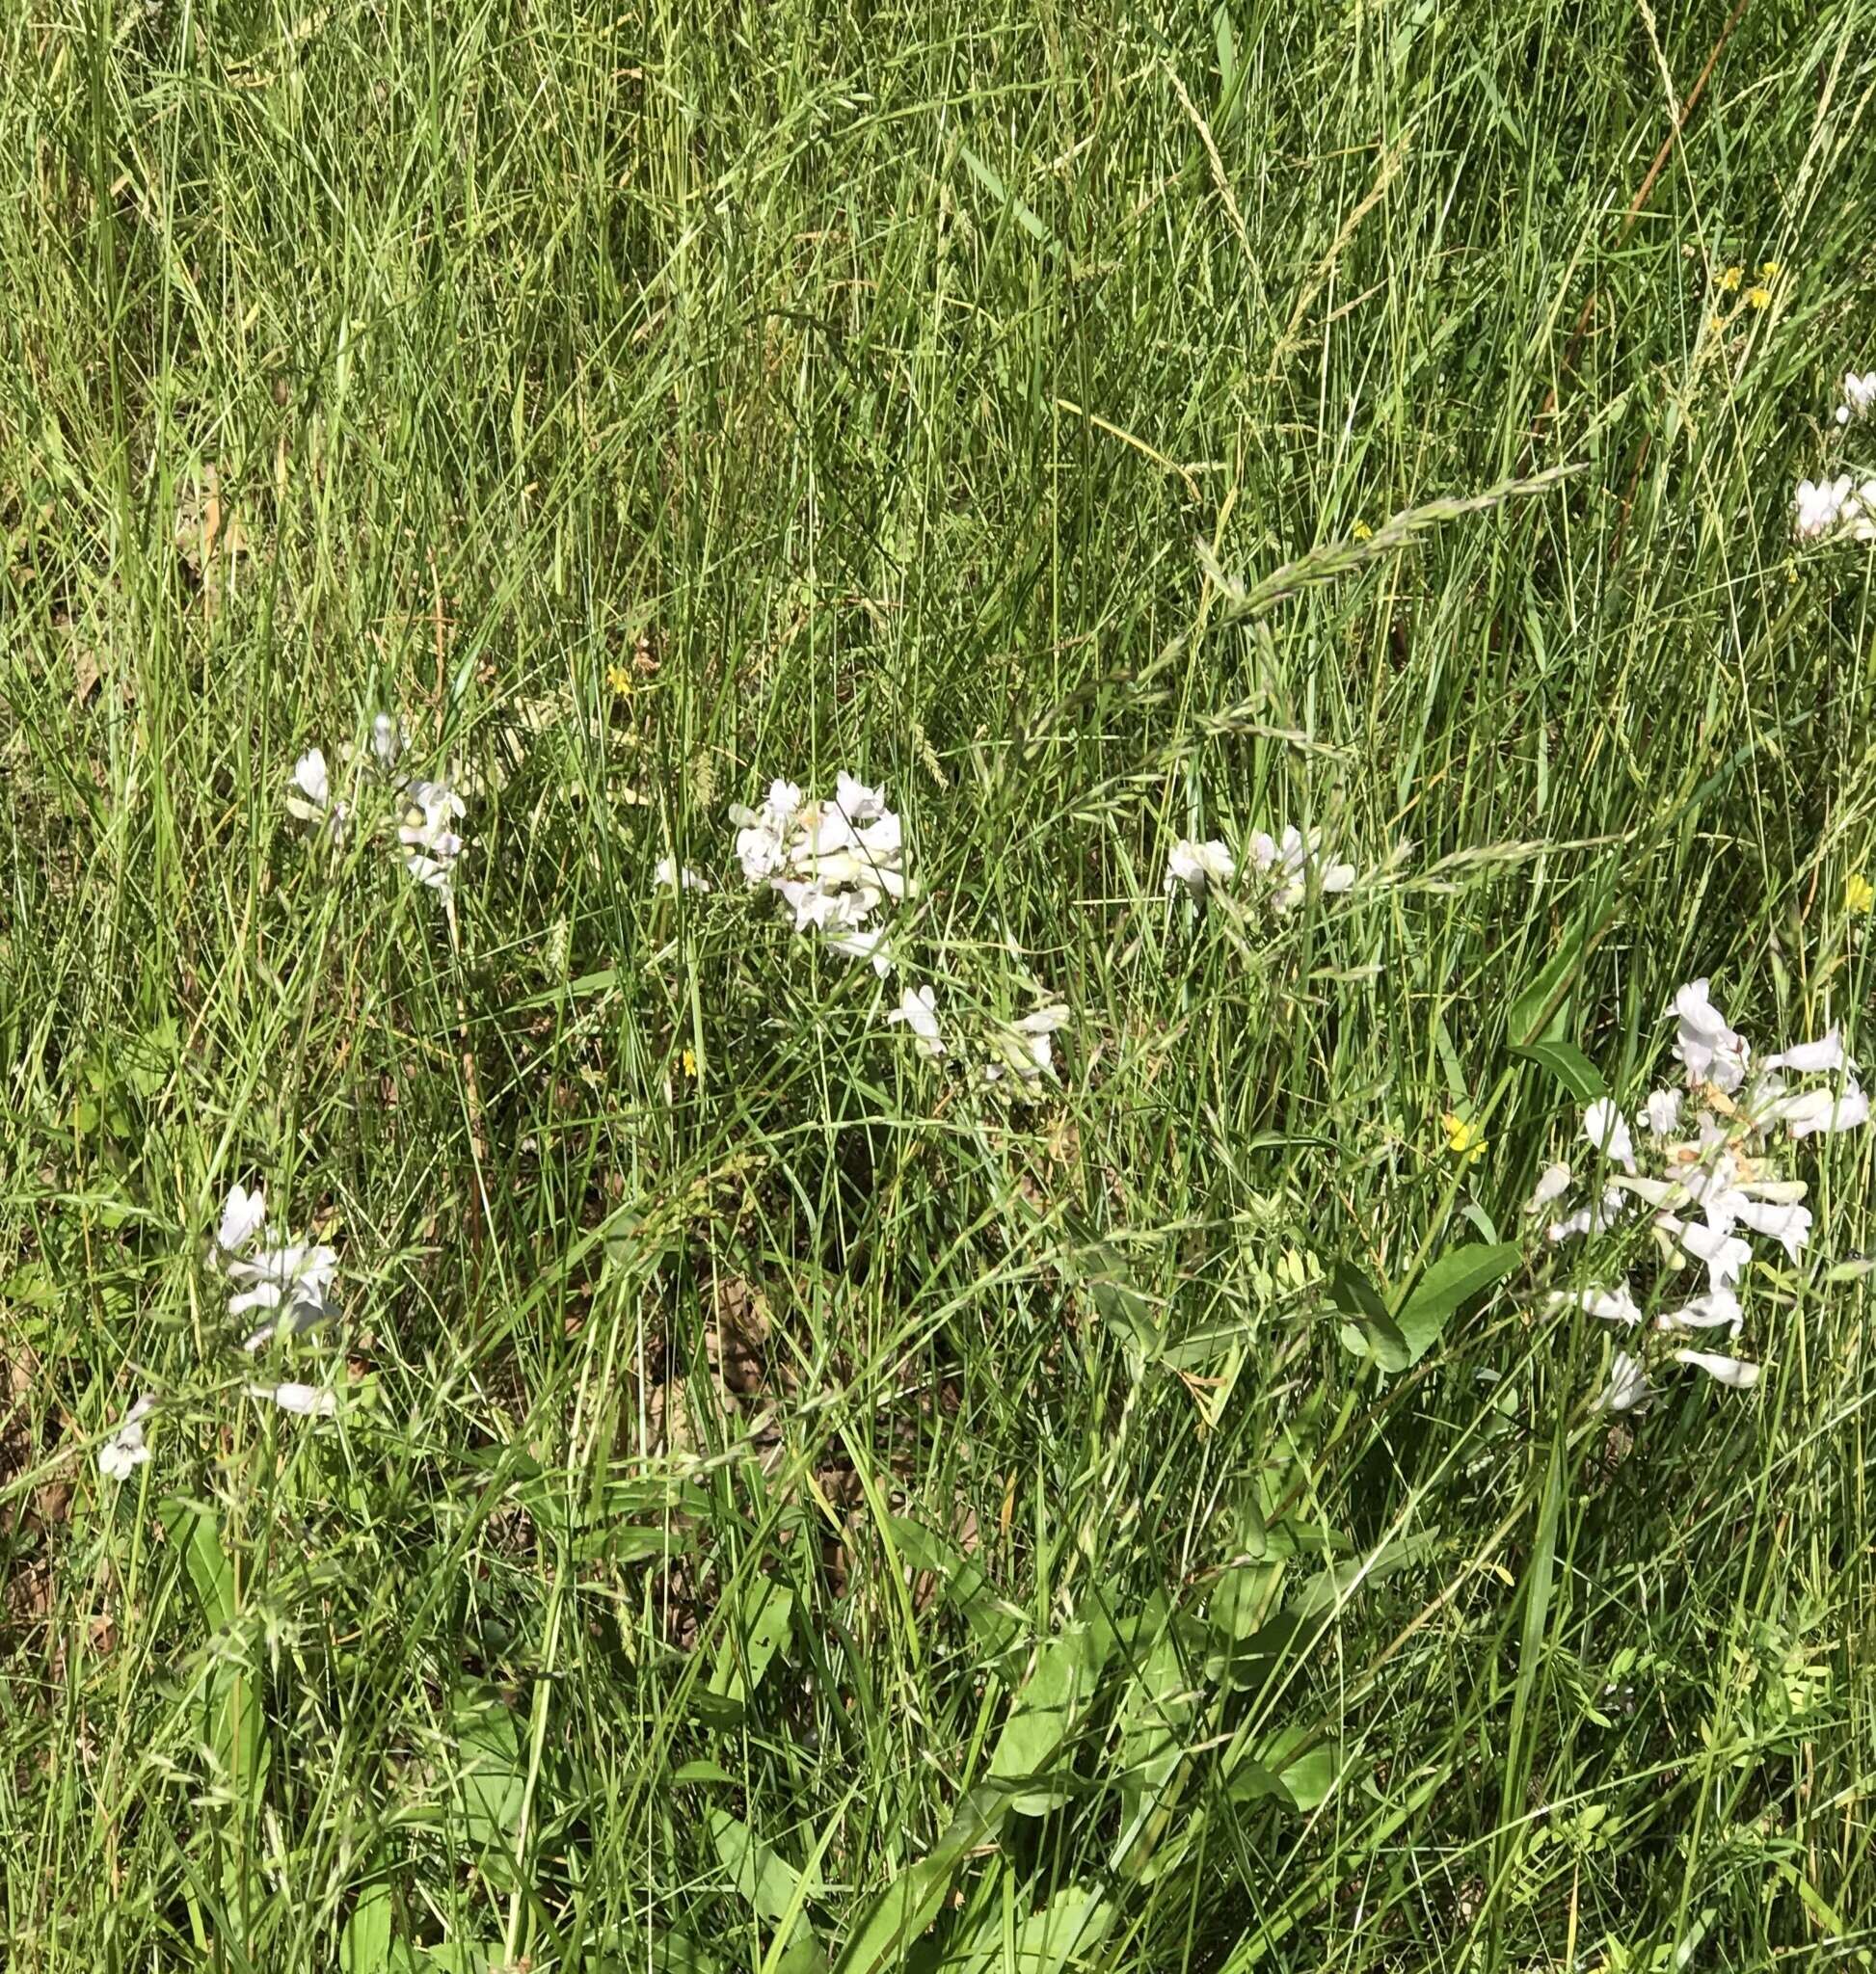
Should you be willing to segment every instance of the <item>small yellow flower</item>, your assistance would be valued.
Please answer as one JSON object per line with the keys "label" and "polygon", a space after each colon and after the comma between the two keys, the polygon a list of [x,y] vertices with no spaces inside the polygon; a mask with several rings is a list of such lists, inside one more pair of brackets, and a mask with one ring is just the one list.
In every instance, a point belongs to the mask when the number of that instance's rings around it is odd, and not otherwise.
{"label": "small yellow flower", "polygon": [[1768,283],[1776,281],[1782,272],[1782,265],[1775,260],[1767,259],[1760,264],[1759,273],[1761,280]]}
{"label": "small yellow flower", "polygon": [[694,1080],[697,1075],[697,1061],[693,1049],[687,1046],[682,1051],[681,1061],[682,1072],[686,1079]]}
{"label": "small yellow flower", "polygon": [[1726,317],[1716,313],[1708,318],[1708,328],[1711,333],[1717,336],[1725,333],[1727,326]]}
{"label": "small yellow flower", "polygon": [[633,689],[633,681],[630,672],[625,667],[616,663],[608,666],[605,674],[607,685],[616,696],[629,697]]}
{"label": "small yellow flower", "polygon": [[1845,887],[1845,910],[1854,915],[1867,915],[1876,904],[1876,887],[1865,873],[1856,872],[1848,877]]}
{"label": "small yellow flower", "polygon": [[1354,523],[1352,531],[1353,539],[1357,542],[1364,542],[1372,538],[1374,530],[1368,523],[1359,520]]}
{"label": "small yellow flower", "polygon": [[1722,292],[1730,293],[1737,291],[1743,280],[1743,269],[1735,264],[1726,268],[1719,277],[1717,285]]}
{"label": "small yellow flower", "polygon": [[1443,1114],[1441,1124],[1447,1150],[1463,1163],[1475,1163],[1485,1156],[1488,1141],[1480,1126],[1450,1111]]}
{"label": "small yellow flower", "polygon": [[1772,298],[1770,289],[1763,285],[1755,285],[1746,295],[1747,304],[1755,310],[1762,310],[1770,306]]}

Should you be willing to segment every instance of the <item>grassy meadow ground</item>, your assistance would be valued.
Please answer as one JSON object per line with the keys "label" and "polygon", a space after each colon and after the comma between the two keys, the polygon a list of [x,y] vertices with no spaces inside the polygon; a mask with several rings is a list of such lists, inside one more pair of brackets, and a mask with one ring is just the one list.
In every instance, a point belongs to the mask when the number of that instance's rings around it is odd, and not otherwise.
{"label": "grassy meadow ground", "polygon": [[[1792,541],[1795,482],[1876,460],[1876,440],[1832,422],[1845,365],[1874,360],[1870,5],[1574,0],[753,5],[47,0],[0,23],[0,738],[8,799],[0,832],[0,1924],[9,1969],[807,1971],[1866,1967],[1876,1946],[1868,1284],[1842,1263],[1872,1244],[1864,1134],[1808,1140],[1813,1247],[1745,1277],[1757,1388],[1730,1391],[1647,1349],[1663,1390],[1646,1413],[1593,1413],[1620,1336],[1545,1299],[1603,1251],[1550,1252],[1521,1203],[1577,1135],[1577,1048],[1626,1102],[1675,1072],[1662,1009],[1693,976],[1762,1045],[1869,1022],[1876,784],[1867,550]],[[849,769],[905,821],[898,979],[822,951],[737,870],[729,806]],[[287,814],[295,758],[361,743],[382,706],[468,800],[453,906],[411,881],[367,826],[335,848]],[[272,1224],[336,1249],[338,1320],[250,1358],[205,1255],[230,1185],[265,1183]],[[1355,887],[1279,916],[1246,885],[1199,906],[1162,891],[1170,844],[1295,822],[1357,867]],[[909,980],[980,1029],[1059,996],[1053,1076],[992,1085],[883,1020]],[[1441,1254],[1517,1247],[1401,1354],[1381,1347]],[[291,1417],[249,1396],[257,1365],[339,1395],[335,1419]],[[146,1391],[149,1460],[113,1482],[98,1452]],[[658,890],[667,854],[714,889]]]}

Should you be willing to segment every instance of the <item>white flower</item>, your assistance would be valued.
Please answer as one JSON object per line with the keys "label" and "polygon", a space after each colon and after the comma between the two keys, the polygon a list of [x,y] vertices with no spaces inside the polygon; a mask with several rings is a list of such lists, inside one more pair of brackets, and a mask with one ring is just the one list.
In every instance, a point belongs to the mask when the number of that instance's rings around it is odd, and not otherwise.
{"label": "white flower", "polygon": [[1655,1395],[1641,1363],[1626,1352],[1618,1351],[1615,1356],[1609,1384],[1595,1402],[1594,1409],[1612,1413],[1645,1408]]}
{"label": "white flower", "polygon": [[918,1054],[928,1060],[942,1057],[947,1052],[935,1012],[935,994],[930,984],[916,989],[903,987],[898,1008],[887,1014],[888,1025],[905,1024],[912,1033]]}
{"label": "white flower", "polygon": [[225,1203],[217,1237],[218,1245],[226,1254],[234,1254],[245,1248],[259,1233],[263,1223],[265,1210],[264,1187],[257,1186],[251,1191],[245,1190],[237,1181],[231,1187]]}
{"label": "white flower", "polygon": [[870,823],[887,814],[883,788],[869,788],[844,770],[837,772],[836,800],[842,813],[854,824]]}
{"label": "white flower", "polygon": [[1765,1058],[1760,1067],[1766,1072],[1786,1070],[1796,1073],[1833,1073],[1845,1068],[1847,1059],[1842,1045],[1840,1029],[1834,1025],[1821,1039],[1802,1044]]}
{"label": "white flower", "polygon": [[121,1483],[151,1456],[146,1444],[143,1421],[154,1407],[154,1398],[147,1394],[138,1399],[116,1432],[104,1441],[98,1452],[98,1467],[103,1478]]}
{"label": "white flower", "polygon": [[1182,839],[1174,844],[1169,854],[1165,885],[1167,895],[1175,894],[1182,886],[1193,897],[1201,897],[1211,884],[1228,885],[1236,876],[1236,864],[1228,846],[1218,839],[1199,842]]}
{"label": "white flower", "polygon": [[1677,1361],[1700,1369],[1722,1384],[1737,1389],[1750,1389],[1758,1380],[1760,1366],[1729,1356],[1682,1349],[1674,1353]]}
{"label": "white flower", "polygon": [[1696,1296],[1677,1310],[1660,1312],[1655,1319],[1655,1329],[1664,1332],[1728,1326],[1735,1336],[1743,1323],[1743,1313],[1736,1295],[1728,1288]]}
{"label": "white flower", "polygon": [[393,766],[409,741],[401,721],[381,710],[373,716],[370,744],[372,752],[382,769],[389,772]]}
{"label": "white flower", "polygon": [[1523,1210],[1526,1214],[1534,1214],[1565,1193],[1571,1183],[1571,1170],[1568,1162],[1556,1161],[1547,1166],[1541,1176]]}
{"label": "white flower", "polygon": [[1854,419],[1863,417],[1876,403],[1876,371],[1860,375],[1852,371],[1845,374],[1842,384],[1844,401],[1836,408],[1836,418],[1838,425],[1846,425]]}
{"label": "white flower", "polygon": [[1731,1288],[1753,1257],[1749,1243],[1730,1235],[1724,1227],[1686,1223],[1671,1214],[1658,1215],[1657,1224],[1675,1237],[1685,1252],[1707,1267],[1710,1287],[1715,1293]]}
{"label": "white flower", "polygon": [[1554,1244],[1587,1235],[1602,1233],[1615,1224],[1629,1204],[1618,1188],[1612,1186],[1605,1189],[1597,1206],[1580,1209],[1562,1219],[1551,1223],[1546,1230],[1546,1239]]}
{"label": "white flower", "polygon": [[887,928],[882,925],[862,928],[843,929],[836,924],[830,924],[822,930],[822,943],[830,951],[851,960],[870,962],[880,978],[886,978],[897,962]]}
{"label": "white flower", "polygon": [[321,750],[315,747],[299,757],[292,773],[292,787],[286,798],[287,810],[296,819],[329,829],[335,840],[342,837],[348,814],[347,805],[332,801],[328,765]]}
{"label": "white flower", "polygon": [[1321,861],[1321,831],[1312,831],[1306,841],[1295,825],[1285,826],[1279,842],[1261,831],[1251,838],[1251,860],[1257,869],[1276,879],[1271,904],[1279,912],[1290,912],[1306,897],[1308,874],[1313,868],[1323,894],[1344,893],[1353,886],[1356,875],[1353,865]]}
{"label": "white flower", "polygon": [[1681,1104],[1680,1093],[1669,1088],[1661,1088],[1650,1093],[1645,1107],[1646,1129],[1655,1138],[1666,1138],[1678,1129]]}
{"label": "white flower", "polygon": [[1633,1145],[1628,1124],[1612,1099],[1606,1097],[1595,1100],[1586,1108],[1583,1118],[1583,1130],[1591,1144],[1607,1158],[1632,1173],[1635,1168]]}
{"label": "white flower", "polygon": [[1708,1080],[1724,1094],[1736,1090],[1744,1080],[1750,1052],[1747,1044],[1727,1023],[1710,999],[1707,978],[1700,978],[1676,990],[1672,1010],[1678,1023],[1674,1052],[1687,1068],[1690,1085]]}
{"label": "white flower", "polygon": [[1729,1197],[1729,1206],[1736,1220],[1757,1234],[1780,1241],[1788,1257],[1795,1262],[1808,1242],[1813,1219],[1810,1210],[1799,1205],[1757,1202],[1738,1191]]}
{"label": "white flower", "polygon": [[1869,1117],[1868,1099],[1854,1080],[1847,1080],[1840,1094],[1826,1088],[1809,1089],[1778,1098],[1770,1107],[1766,1122],[1782,1122],[1794,1140],[1813,1134],[1848,1131],[1863,1126]]}
{"label": "white flower", "polygon": [[253,1256],[230,1261],[228,1272],[240,1291],[229,1298],[230,1316],[262,1309],[278,1313],[244,1341],[243,1349],[252,1353],[269,1342],[283,1323],[290,1333],[299,1333],[331,1317],[335,1312],[329,1296],[336,1267],[335,1251],[323,1245],[288,1244],[261,1250]]}
{"label": "white flower", "polygon": [[450,825],[465,814],[465,803],[446,782],[423,782],[412,783],[406,791],[408,807],[398,832],[399,841],[412,853],[405,859],[407,871],[415,880],[447,898],[451,888],[453,868],[465,845]]}
{"label": "white flower", "polygon": [[1589,1290],[1552,1294],[1549,1306],[1554,1310],[1573,1308],[1599,1320],[1632,1326],[1642,1321],[1642,1313],[1623,1283],[1612,1291]]}
{"label": "white flower", "polygon": [[674,858],[667,854],[658,860],[654,872],[654,888],[659,890],[674,890],[680,887],[686,892],[708,894],[713,889],[707,879],[687,866],[683,868],[681,876]]}
{"label": "white flower", "polygon": [[1800,481],[1795,497],[1795,532],[1802,541],[1821,537],[1838,524],[1851,494],[1852,482],[1847,474],[1835,479],[1814,484],[1809,480]]}
{"label": "white flower", "polygon": [[331,1418],[335,1416],[338,1408],[336,1395],[333,1391],[299,1382],[284,1382],[272,1386],[251,1385],[246,1388],[249,1396],[274,1404],[283,1411],[299,1416]]}

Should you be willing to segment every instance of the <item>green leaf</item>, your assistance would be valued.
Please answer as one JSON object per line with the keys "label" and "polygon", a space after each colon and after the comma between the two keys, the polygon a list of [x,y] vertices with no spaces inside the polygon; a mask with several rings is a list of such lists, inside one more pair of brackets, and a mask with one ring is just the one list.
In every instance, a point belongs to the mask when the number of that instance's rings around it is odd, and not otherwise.
{"label": "green leaf", "polygon": [[1567,928],[1554,954],[1514,1000],[1508,1019],[1508,1040],[1514,1050],[1526,1049],[1549,1033],[1590,955],[1611,928],[1613,920],[1592,907],[1584,907]]}
{"label": "green leaf", "polygon": [[1339,1331],[1340,1342],[1353,1356],[1370,1358],[1384,1371],[1399,1372],[1412,1361],[1407,1341],[1398,1323],[1390,1317],[1380,1294],[1357,1268],[1343,1261],[1333,1269],[1327,1288],[1329,1302],[1351,1320]]}
{"label": "green leaf", "polygon": [[362,1892],[340,1936],[338,1958],[341,1974],[383,1974],[390,1966],[393,1908],[389,1886],[382,1881],[368,1886]]}
{"label": "green leaf", "polygon": [[721,1808],[710,1810],[708,1821],[710,1837],[719,1860],[736,1888],[758,1916],[772,1923],[783,1919],[795,1902],[797,1887],[802,1885],[804,1899],[818,1895],[818,1882],[803,1883],[802,1875],[745,1823]]}
{"label": "green leaf", "polygon": [[[1051,1768],[1094,1692],[1114,1639],[1107,1624],[1076,1622],[1038,1648],[1031,1673],[1016,1696],[988,1766],[989,1778],[1009,1781],[1043,1775]],[[1051,1791],[1020,1795],[1012,1806],[1026,1815],[1046,1811],[1056,1800]]]}
{"label": "green leaf", "polygon": [[1126,1875],[1135,1876],[1149,1857],[1170,1808],[1182,1754],[1189,1742],[1197,1696],[1175,1626],[1167,1623],[1146,1654],[1125,1691],[1117,1711],[1118,1741],[1117,1761],[1122,1805],[1121,1832],[1112,1856],[1114,1867]]}
{"label": "green leaf", "polygon": [[737,1784],[737,1778],[719,1764],[706,1757],[683,1762],[671,1775],[670,1779],[675,1783]]}
{"label": "green leaf", "polygon": [[1292,1726],[1281,1730],[1263,1744],[1254,1756],[1238,1760],[1227,1772],[1227,1793],[1238,1802],[1274,1799],[1306,1815],[1321,1805],[1334,1790],[1342,1765],[1336,1744],[1309,1730]]}
{"label": "green leaf", "polygon": [[1053,247],[1057,244],[1051,231],[1030,206],[1008,190],[999,173],[967,146],[960,144],[959,154],[973,176],[995,200],[1006,207],[1027,232],[1039,243]]}
{"label": "green leaf", "polygon": [[237,1612],[233,1569],[219,1540],[219,1518],[209,1506],[172,1496],[158,1505],[157,1518],[172,1543],[180,1548],[200,1608],[211,1631],[228,1626]]}
{"label": "green leaf", "polygon": [[1409,1363],[1417,1361],[1432,1347],[1458,1307],[1512,1271],[1522,1259],[1522,1250],[1514,1243],[1469,1243],[1441,1255],[1428,1269],[1395,1318],[1407,1349]]}
{"label": "green leaf", "polygon": [[451,1720],[457,1760],[453,1779],[460,1792],[462,1813],[469,1840],[482,1855],[477,1861],[487,1874],[491,1858],[504,1855],[519,1827],[525,1788],[518,1731],[511,1711],[491,1692],[465,1686],[454,1694]]}
{"label": "green leaf", "polygon": [[946,1602],[958,1610],[988,1655],[998,1657],[1010,1648],[1026,1625],[1026,1614],[996,1592],[978,1560],[965,1556],[942,1535],[905,1517],[888,1516],[891,1536],[902,1556],[915,1569],[929,1573],[938,1580]]}
{"label": "green leaf", "polygon": [[943,1837],[925,1856],[904,1870],[872,1900],[835,1963],[835,1974],[876,1974],[897,1963],[904,1943],[921,1935],[940,1912],[955,1874],[967,1856],[995,1842],[1012,1807],[1012,1793],[1007,1787],[988,1782],[976,1786],[961,1802]]}
{"label": "green leaf", "polygon": [[1152,1299],[1139,1287],[1121,1254],[1108,1242],[1095,1242],[1078,1257],[1081,1286],[1105,1322],[1125,1344],[1150,1361],[1158,1357],[1164,1340],[1160,1313]]}
{"label": "green leaf", "polygon": [[1607,1087],[1599,1072],[1579,1048],[1568,1040],[1541,1040],[1514,1049],[1514,1053],[1548,1070],[1566,1091],[1584,1103],[1590,1103],[1607,1094]]}
{"label": "green leaf", "polygon": [[740,1708],[761,1684],[775,1657],[786,1649],[791,1634],[794,1598],[791,1590],[762,1576],[752,1579],[742,1592],[739,1612],[728,1626],[720,1641],[708,1689],[710,1694]]}

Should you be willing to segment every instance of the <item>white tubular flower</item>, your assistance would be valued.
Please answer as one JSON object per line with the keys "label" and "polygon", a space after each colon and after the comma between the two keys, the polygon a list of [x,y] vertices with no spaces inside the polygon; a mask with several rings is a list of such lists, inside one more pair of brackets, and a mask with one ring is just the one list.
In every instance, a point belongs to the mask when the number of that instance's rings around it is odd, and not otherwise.
{"label": "white tubular flower", "polygon": [[1592,1145],[1611,1161],[1620,1164],[1630,1173],[1635,1171],[1634,1150],[1629,1126],[1612,1098],[1595,1100],[1586,1109],[1583,1116],[1583,1131]]}
{"label": "white tubular flower", "polygon": [[1813,484],[1810,480],[1800,481],[1795,497],[1794,530],[1800,540],[1815,540],[1835,529],[1841,521],[1846,504],[1851,496],[1852,483],[1849,475],[1840,475],[1835,479]]}
{"label": "white tubular flower", "polygon": [[1690,1085],[1705,1081],[1729,1095],[1743,1083],[1750,1055],[1749,1047],[1710,1000],[1707,978],[1700,978],[1677,990],[1672,1010],[1678,1023],[1674,1052],[1687,1068]]}
{"label": "white tubular flower", "polygon": [[1596,1206],[1580,1209],[1562,1219],[1551,1223],[1546,1230],[1546,1240],[1554,1243],[1603,1232],[1614,1225],[1627,1208],[1627,1201],[1615,1186],[1605,1188]]}
{"label": "white tubular flower", "polygon": [[1867,1097],[1851,1079],[1838,1093],[1826,1088],[1806,1090],[1780,1097],[1771,1105],[1767,1122],[1782,1122],[1793,1140],[1814,1134],[1830,1134],[1858,1128],[1866,1123],[1870,1112]]}
{"label": "white tubular flower", "polygon": [[252,1385],[247,1387],[248,1395],[257,1400],[272,1403],[283,1411],[297,1416],[329,1418],[335,1417],[338,1408],[336,1394],[333,1391],[299,1382],[285,1382],[271,1386]]}
{"label": "white tubular flower", "polygon": [[1736,1295],[1729,1290],[1722,1290],[1696,1296],[1678,1309],[1659,1313],[1655,1319],[1654,1328],[1664,1333],[1725,1327],[1736,1336],[1743,1323],[1743,1313]]}
{"label": "white tubular flower", "polygon": [[415,880],[447,898],[451,891],[454,867],[464,848],[463,840],[450,826],[465,814],[465,803],[446,782],[415,782],[406,791],[408,806],[398,832],[399,840],[410,853],[405,860],[407,871]]}
{"label": "white tubular flower", "polygon": [[836,801],[841,811],[850,822],[857,825],[870,823],[884,816],[887,812],[883,788],[869,788],[843,769],[837,773]]}
{"label": "white tubular flower", "polygon": [[1761,1066],[1764,1071],[1787,1070],[1794,1073],[1834,1073],[1846,1067],[1847,1059],[1842,1045],[1840,1029],[1835,1024],[1823,1037],[1766,1057]]}
{"label": "white tubular flower", "polygon": [[888,976],[896,963],[895,953],[887,928],[883,925],[849,928],[831,923],[821,931],[822,943],[828,950],[850,960],[869,962],[882,980]]}
{"label": "white tubular flower", "polygon": [[1669,1138],[1679,1127],[1681,1101],[1680,1094],[1669,1087],[1652,1091],[1646,1102],[1644,1115],[1647,1132],[1655,1139]]}
{"label": "white tubular flower", "polygon": [[1540,1177],[1532,1194],[1523,1207],[1524,1214],[1535,1214],[1563,1195],[1568,1189],[1571,1181],[1571,1170],[1568,1162],[1556,1161],[1547,1166]]}
{"label": "white tubular flower", "polygon": [[708,894],[713,889],[707,879],[690,867],[684,867],[680,874],[674,857],[667,855],[658,860],[654,871],[654,888],[657,890],[675,890],[681,888],[687,893]]}
{"label": "white tubular flower", "polygon": [[388,773],[393,768],[408,743],[408,737],[402,723],[388,712],[381,710],[374,715],[371,728],[370,748],[380,768]]}
{"label": "white tubular flower", "polygon": [[1876,371],[1860,375],[1853,371],[1846,373],[1842,381],[1843,400],[1836,409],[1836,421],[1841,426],[1865,416],[1876,403]]}
{"label": "white tubular flower", "polygon": [[217,1235],[217,1244],[225,1255],[239,1254],[257,1237],[263,1225],[265,1211],[264,1187],[257,1186],[251,1191],[246,1191],[237,1181],[231,1187],[225,1203]]}
{"label": "white tubular flower", "polygon": [[1683,1251],[1708,1267],[1710,1289],[1715,1293],[1731,1288],[1752,1258],[1750,1245],[1724,1229],[1709,1225],[1686,1223],[1669,1213],[1659,1215],[1656,1223],[1675,1236]]}
{"label": "white tubular flower", "polygon": [[1599,1320],[1633,1327],[1642,1321],[1642,1313],[1623,1283],[1612,1291],[1594,1290],[1553,1294],[1549,1299],[1551,1310],[1575,1309]]}
{"label": "white tubular flower", "polygon": [[104,1479],[121,1483],[150,1458],[150,1453],[146,1443],[143,1422],[154,1407],[155,1398],[147,1394],[138,1399],[116,1432],[104,1441],[98,1452],[98,1469]]}
{"label": "white tubular flower", "polygon": [[1809,1240],[1814,1218],[1809,1210],[1800,1205],[1760,1202],[1735,1191],[1729,1202],[1734,1218],[1756,1234],[1780,1241],[1789,1259],[1797,1262]]}
{"label": "white tubular flower", "polygon": [[328,764],[321,750],[313,747],[296,760],[286,805],[289,814],[299,820],[329,831],[335,840],[342,838],[349,812],[346,803],[333,801]]}
{"label": "white tubular flower", "polygon": [[916,988],[906,987],[902,989],[898,1007],[887,1014],[888,1025],[905,1024],[910,1030],[918,1054],[926,1059],[936,1059],[945,1055],[947,1052],[935,1011],[935,995],[931,985]]}
{"label": "white tubular flower", "polygon": [[1674,1352],[1676,1361],[1699,1369],[1722,1384],[1736,1389],[1749,1389],[1756,1383],[1760,1374],[1759,1366],[1730,1356],[1683,1349]]}
{"label": "white tubular flower", "polygon": [[1168,895],[1176,895],[1182,887],[1193,898],[1202,897],[1211,885],[1229,885],[1236,876],[1236,864],[1228,846],[1219,839],[1200,842],[1181,839],[1173,846],[1168,856],[1165,889]]}
{"label": "white tubular flower", "polygon": [[1615,1356],[1609,1384],[1595,1401],[1593,1409],[1613,1413],[1644,1409],[1656,1395],[1641,1363],[1626,1352],[1618,1351]]}
{"label": "white tubular flower", "polygon": [[293,1243],[261,1250],[251,1257],[231,1260],[227,1270],[239,1291],[229,1299],[229,1314],[238,1316],[264,1309],[274,1314],[244,1341],[242,1347],[251,1353],[264,1347],[283,1325],[292,1334],[301,1333],[335,1314],[330,1294],[336,1269],[336,1256],[332,1247]]}
{"label": "white tubular flower", "polygon": [[1294,825],[1284,827],[1279,840],[1273,840],[1268,833],[1258,832],[1250,839],[1251,860],[1255,867],[1275,880],[1270,902],[1279,914],[1294,910],[1306,897],[1309,874],[1314,871],[1321,891],[1327,894],[1346,893],[1356,880],[1353,865],[1321,860],[1321,831],[1312,831],[1306,840]]}

